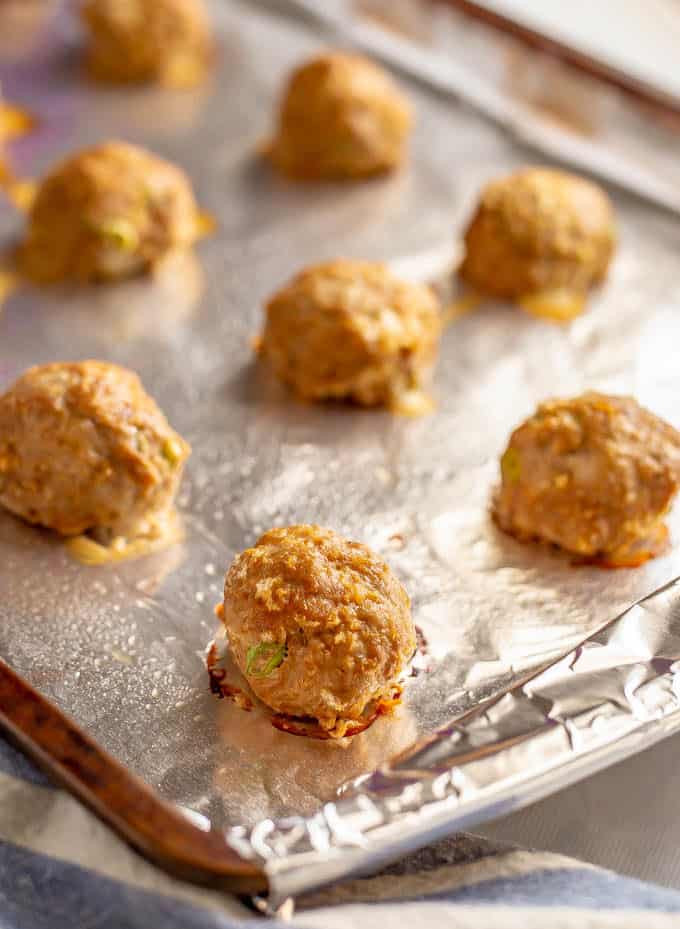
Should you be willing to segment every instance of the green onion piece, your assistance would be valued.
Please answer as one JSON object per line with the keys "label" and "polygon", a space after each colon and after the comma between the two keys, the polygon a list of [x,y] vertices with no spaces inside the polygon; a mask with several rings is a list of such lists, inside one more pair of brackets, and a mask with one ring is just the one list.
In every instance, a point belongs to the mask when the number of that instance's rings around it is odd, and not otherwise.
{"label": "green onion piece", "polygon": [[508,482],[513,483],[517,482],[520,478],[521,468],[519,452],[514,447],[509,447],[502,456],[501,461],[501,470],[503,478]]}
{"label": "green onion piece", "polygon": [[124,218],[118,218],[102,223],[97,226],[97,231],[111,242],[116,247],[124,251],[132,251],[139,246],[139,234],[134,224],[130,221]]}
{"label": "green onion piece", "polygon": [[285,643],[267,642],[261,642],[260,644],[249,648],[246,657],[246,674],[255,677],[265,677],[272,673],[286,658],[287,650]]}

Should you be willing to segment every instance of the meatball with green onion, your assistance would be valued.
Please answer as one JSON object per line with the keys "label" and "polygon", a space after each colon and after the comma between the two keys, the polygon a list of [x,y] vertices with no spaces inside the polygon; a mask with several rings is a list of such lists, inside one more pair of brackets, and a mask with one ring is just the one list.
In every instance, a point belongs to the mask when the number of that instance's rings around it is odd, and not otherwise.
{"label": "meatball with green onion", "polygon": [[501,528],[522,539],[537,539],[549,542],[577,555],[603,560],[612,564],[635,564],[654,554],[667,535],[663,520],[680,485],[680,432],[629,397],[589,392],[573,398],[549,400],[539,405],[537,411],[514,430],[501,460],[501,482],[494,504],[495,519]]}
{"label": "meatball with green onion", "polygon": [[197,206],[189,180],[181,169],[137,146],[113,141],[80,151],[56,166],[41,183],[28,217],[28,226],[20,257],[23,269],[32,280],[42,283],[70,280],[81,282],[125,277],[151,269],[170,251],[189,247],[198,236]]}
{"label": "meatball with green onion", "polygon": [[145,391],[137,375],[127,369],[101,361],[46,364],[28,369],[0,398],[0,504],[18,516],[69,537],[91,531],[104,543],[121,536],[130,539],[155,531],[154,526],[167,515],[172,506],[191,447],[172,429],[159,407]]}
{"label": "meatball with green onion", "polygon": [[256,696],[278,713],[315,719],[331,737],[341,737],[381,700],[389,700],[395,685],[416,648],[416,636],[407,593],[386,564],[364,545],[346,540],[335,532],[312,525],[297,525],[267,531],[254,546],[237,555],[226,575],[222,616],[232,654]]}

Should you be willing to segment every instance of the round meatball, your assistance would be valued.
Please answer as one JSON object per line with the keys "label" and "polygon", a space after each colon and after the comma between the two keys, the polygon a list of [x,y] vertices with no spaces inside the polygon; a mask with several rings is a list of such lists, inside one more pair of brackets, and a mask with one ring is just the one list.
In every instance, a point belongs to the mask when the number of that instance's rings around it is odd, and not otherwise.
{"label": "round meatball", "polygon": [[465,234],[465,255],[460,271],[462,278],[481,292],[495,297],[513,299],[545,291],[562,289],[582,293],[605,278],[615,246],[616,236],[612,206],[605,192],[598,186],[582,178],[560,171],[541,168],[528,168],[489,184],[483,191],[478,206]]}
{"label": "round meatball", "polygon": [[104,539],[121,536],[132,537],[142,534],[171,507],[179,484],[184,462],[190,453],[189,445],[173,430],[152,398],[146,394],[137,375],[121,367],[99,361],[51,363],[29,369],[0,398],[0,504],[26,520],[71,536],[93,529]]}
{"label": "round meatball", "polygon": [[387,73],[372,62],[360,56],[335,52],[318,56],[292,73],[281,104],[277,129],[270,152],[273,163],[283,173],[296,179],[353,179],[382,174],[398,167],[403,161],[412,120],[409,104]]}
{"label": "round meatball", "polygon": [[44,283],[62,280],[90,281],[128,276],[149,269],[171,250],[188,247],[197,237],[197,207],[189,181],[180,169],[141,148],[121,142],[109,142],[77,153],[58,165],[41,183],[28,218],[28,228],[21,254],[22,267],[31,279]]}
{"label": "round meatball", "polygon": [[280,378],[302,398],[308,400],[349,399],[363,405],[388,405],[396,403],[407,391],[417,391],[423,387],[436,356],[442,325],[438,300],[430,288],[401,281],[380,264],[356,261],[337,260],[311,267],[303,271],[271,298],[266,308],[266,321],[261,343],[262,352]]}
{"label": "round meatball", "polygon": [[315,718],[326,731],[340,738],[352,721],[358,721],[371,702],[387,697],[417,647],[408,594],[386,564],[364,545],[348,541],[332,531],[315,526],[299,525],[265,532],[256,545],[237,556],[225,577],[223,620],[233,656],[255,694],[275,711],[293,716]]}
{"label": "round meatball", "polygon": [[193,86],[204,78],[211,55],[211,42],[209,21],[202,0],[97,0],[86,0],[81,12],[82,18],[90,36],[87,60],[89,72],[95,78],[106,82],[121,83],[155,82],[173,86]]}
{"label": "round meatball", "polygon": [[555,399],[541,404],[535,413],[514,431],[501,461],[501,485],[495,501],[495,517],[501,528],[520,538],[536,538],[557,544],[568,551],[585,556],[621,556],[656,536],[680,482],[680,433],[632,399],[589,392],[572,399]]}

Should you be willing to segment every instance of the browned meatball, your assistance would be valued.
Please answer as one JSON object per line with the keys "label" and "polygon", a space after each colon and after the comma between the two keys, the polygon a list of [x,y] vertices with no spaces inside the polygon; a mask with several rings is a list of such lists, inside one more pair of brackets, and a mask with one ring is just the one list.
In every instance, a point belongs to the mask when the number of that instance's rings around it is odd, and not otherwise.
{"label": "browned meatball", "polygon": [[300,179],[352,179],[381,174],[397,168],[403,161],[412,120],[409,104],[387,73],[369,60],[357,55],[335,52],[318,56],[293,72],[283,96],[276,133],[271,147],[271,157],[275,166],[286,175]]}
{"label": "browned meatball", "polygon": [[79,152],[56,166],[41,183],[28,218],[28,228],[21,254],[23,268],[29,277],[39,282],[50,282],[69,279],[84,281],[128,276],[150,268],[171,250],[189,246],[197,237],[197,207],[189,181],[181,169],[141,148],[122,142],[109,142]]}
{"label": "browned meatball", "polygon": [[152,398],[146,394],[138,377],[126,369],[100,361],[49,364],[28,369],[0,398],[0,504],[25,519],[69,536],[96,529],[103,537],[135,536],[146,531],[150,522],[168,511],[177,492],[184,462],[191,450],[186,442],[173,430]]}
{"label": "browned meatball", "polygon": [[441,330],[439,302],[429,287],[402,282],[382,264],[357,261],[337,260],[306,268],[270,299],[266,309],[266,321],[261,344],[262,352],[280,378],[302,398],[313,400],[344,398],[365,405],[397,405],[409,391],[418,392],[425,384],[436,356]]}
{"label": "browned meatball", "polygon": [[89,71],[95,79],[115,83],[156,82],[173,86],[193,86],[204,78],[211,55],[210,25],[202,0],[86,0],[81,12],[83,21],[90,34],[87,62]]}
{"label": "browned meatball", "polygon": [[680,479],[680,433],[632,399],[589,392],[575,398],[548,401],[514,431],[501,461],[501,485],[495,503],[495,516],[500,527],[521,538],[536,538],[552,542],[573,553],[586,556],[608,556],[612,562],[659,536],[663,518],[678,488]]}
{"label": "browned meatball", "polygon": [[560,171],[541,168],[528,168],[489,184],[483,191],[476,211],[465,234],[465,256],[459,272],[465,281],[483,293],[502,298],[515,299],[541,292],[562,289],[582,294],[605,277],[615,247],[616,235],[612,206],[605,192],[598,186],[582,178]]}
{"label": "browned meatball", "polygon": [[315,526],[299,525],[265,532],[255,546],[239,554],[226,574],[223,619],[232,653],[256,696],[276,711],[298,717],[314,717],[327,732],[340,738],[351,722],[359,720],[371,703],[388,695],[416,648],[416,637],[407,593],[386,564],[364,545],[348,541],[332,531]]}

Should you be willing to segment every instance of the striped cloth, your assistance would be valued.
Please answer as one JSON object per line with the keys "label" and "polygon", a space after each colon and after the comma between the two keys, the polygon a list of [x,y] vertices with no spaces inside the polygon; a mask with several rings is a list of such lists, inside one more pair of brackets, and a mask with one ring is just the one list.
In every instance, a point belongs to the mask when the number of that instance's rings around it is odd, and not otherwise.
{"label": "striped cloth", "polygon": [[[680,893],[640,882],[557,855],[525,850],[466,835],[447,840],[420,852],[370,877],[351,880],[300,899],[288,926],[312,929],[429,929],[446,926],[455,929],[664,929],[680,926]],[[234,897],[175,881],[141,859],[68,794],[51,786],[42,774],[13,749],[0,740],[0,929],[237,929],[262,918]]]}

